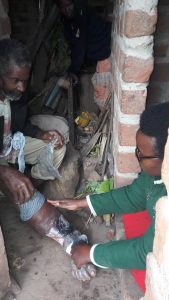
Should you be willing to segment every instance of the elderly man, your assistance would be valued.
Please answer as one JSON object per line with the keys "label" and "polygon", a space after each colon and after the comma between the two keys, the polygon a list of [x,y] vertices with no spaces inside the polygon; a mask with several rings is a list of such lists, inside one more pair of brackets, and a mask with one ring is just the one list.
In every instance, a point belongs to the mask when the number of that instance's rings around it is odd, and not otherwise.
{"label": "elderly man", "polygon": [[[45,197],[39,192],[35,190],[29,178],[23,174],[25,162],[32,165],[31,173],[32,177],[40,179],[54,179],[59,176],[58,169],[61,164],[65,154],[66,148],[65,144],[68,140],[68,127],[64,119],[51,116],[40,116],[31,118],[32,124],[27,118],[27,102],[26,95],[22,95],[25,91],[30,72],[31,64],[28,50],[23,44],[15,40],[5,39],[0,41],[0,135],[1,146],[0,153],[0,188],[12,201],[19,211],[21,220],[29,223],[36,230],[42,234],[50,237],[62,245],[65,251],[70,254],[71,249],[73,245],[83,242],[87,243],[87,237],[74,230],[67,220],[53,207],[45,201]],[[81,280],[88,280],[95,274],[95,270],[92,265],[86,265],[79,270],[73,265],[73,276]],[[18,163],[19,167],[19,171],[11,167],[11,163]]]}
{"label": "elderly man", "polygon": [[[59,168],[65,154],[66,148],[65,144],[68,142],[68,127],[65,119],[53,116],[39,116],[33,117],[31,123],[28,119],[28,105],[27,107],[28,98],[25,92],[26,86],[29,76],[31,64],[29,53],[27,49],[22,44],[15,40],[4,39],[6,40],[0,40],[0,112],[1,118],[4,118],[3,146],[0,163],[9,161],[15,164],[16,158],[18,153],[11,152],[9,157],[11,135],[18,131],[22,132],[25,137],[24,156],[25,162],[33,166],[31,170],[31,174],[33,178],[44,179],[55,179],[55,177],[46,169],[43,161],[38,158],[42,149],[55,138],[55,149],[53,155],[53,161],[54,167]],[[23,188],[25,193],[27,189]]]}

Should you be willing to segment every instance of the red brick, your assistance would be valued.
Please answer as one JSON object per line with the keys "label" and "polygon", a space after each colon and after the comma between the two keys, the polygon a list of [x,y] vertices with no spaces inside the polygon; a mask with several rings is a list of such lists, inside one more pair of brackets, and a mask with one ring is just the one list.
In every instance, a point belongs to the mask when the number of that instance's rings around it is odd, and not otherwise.
{"label": "red brick", "polygon": [[152,72],[153,68],[154,62],[153,58],[147,59],[146,60],[130,56],[129,56],[125,58],[125,60],[122,73],[122,79],[127,82],[143,83],[148,81]]}
{"label": "red brick", "polygon": [[134,153],[124,153],[121,152],[117,153],[117,156],[115,161],[118,172],[123,173],[136,173],[140,172],[140,167],[136,157]]}
{"label": "red brick", "polygon": [[114,187],[116,188],[128,185],[132,183],[133,181],[133,177],[126,177],[128,178],[117,176],[119,175],[115,175],[114,178]]}
{"label": "red brick", "polygon": [[118,67],[120,72],[122,73],[122,78],[124,81],[131,82],[136,82],[143,83],[148,81],[153,69],[154,65],[154,60],[155,59],[151,58],[145,60],[140,58],[138,58],[131,56],[126,56],[124,52],[121,49],[118,43],[119,42],[115,42],[114,51],[114,58]]}
{"label": "red brick", "polygon": [[124,32],[125,35],[129,38],[143,36],[150,35],[155,32],[155,27],[157,20],[157,14],[156,10],[154,15],[150,15],[145,12],[141,10],[130,10],[125,13]]}
{"label": "red brick", "polygon": [[122,146],[135,146],[136,144],[136,133],[139,127],[139,124],[135,125],[124,124],[119,122],[118,125],[118,130],[119,144]]}
{"label": "red brick", "polygon": [[123,113],[128,114],[141,114],[142,112],[145,108],[147,93],[147,89],[143,90],[121,90],[121,95],[119,99],[121,110]]}
{"label": "red brick", "polygon": [[152,81],[161,82],[169,82],[169,63],[156,63],[154,67],[154,70],[152,74],[151,79]]}

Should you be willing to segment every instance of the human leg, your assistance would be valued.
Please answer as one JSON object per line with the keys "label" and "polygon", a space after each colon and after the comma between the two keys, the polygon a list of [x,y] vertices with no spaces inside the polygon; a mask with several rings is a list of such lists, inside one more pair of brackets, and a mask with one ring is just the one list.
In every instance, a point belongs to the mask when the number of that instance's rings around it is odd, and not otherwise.
{"label": "human leg", "polygon": [[59,116],[45,115],[35,115],[30,118],[31,123],[34,125],[38,126],[40,129],[45,131],[56,130],[64,137],[64,143],[67,144],[69,140],[69,129],[68,124],[65,118]]}
{"label": "human leg", "polygon": [[[53,154],[53,165],[58,167],[61,178],[54,180],[49,180],[43,183],[43,190],[46,195],[50,195],[51,198],[66,198],[71,195],[73,198],[79,179],[79,155],[77,151],[73,147],[69,142],[65,149],[66,153],[67,154],[62,156],[60,160],[62,163],[59,169],[57,162],[59,158],[59,150],[55,150]],[[66,145],[69,140],[69,130],[67,122],[64,118],[55,116],[42,115],[32,116],[30,120],[33,124],[39,127],[43,130],[55,130],[59,131],[64,138],[64,142]],[[37,167],[34,166],[32,170],[33,170]],[[48,178],[51,179],[53,178]]]}
{"label": "human leg", "polygon": [[[38,179],[49,180],[53,180],[56,178],[50,171],[48,165],[49,157],[51,154],[45,147],[48,146],[44,142],[38,139],[33,139],[29,137],[26,137],[26,142],[24,150],[25,158],[26,163],[33,165],[31,172],[32,177]],[[64,143],[62,147],[58,149],[54,149],[52,156],[52,161],[54,168],[58,169],[62,162],[66,152],[66,144],[69,140],[69,130],[67,122],[64,118],[55,116],[45,115],[39,115],[31,117],[31,122],[42,130],[46,131],[55,130],[59,131],[64,138]],[[44,147],[46,150],[44,152]]]}
{"label": "human leg", "polygon": [[[46,202],[44,196],[38,192],[35,192],[34,196],[25,203],[18,206],[20,212],[20,216],[21,220],[26,222],[32,226],[36,231],[42,235],[47,236],[51,238],[60,244],[66,252],[70,255],[72,245],[77,245],[81,243],[87,243],[87,239],[86,235],[82,235],[78,230],[74,230],[72,226],[58,210]],[[83,281],[89,280],[95,276],[96,272],[95,268],[92,264],[88,264],[79,269],[72,263],[72,273],[73,277]]]}
{"label": "human leg", "polygon": [[[31,172],[32,177],[38,179],[47,180],[51,180],[55,179],[48,168],[47,160],[49,158],[45,155],[43,159],[41,159],[42,153],[47,145],[46,143],[45,143],[41,140],[29,137],[25,137],[26,143],[25,141],[24,154],[25,162],[28,164],[32,165]],[[60,166],[62,162],[66,152],[66,146],[64,145],[59,149],[54,150],[53,157],[53,166],[58,169]]]}

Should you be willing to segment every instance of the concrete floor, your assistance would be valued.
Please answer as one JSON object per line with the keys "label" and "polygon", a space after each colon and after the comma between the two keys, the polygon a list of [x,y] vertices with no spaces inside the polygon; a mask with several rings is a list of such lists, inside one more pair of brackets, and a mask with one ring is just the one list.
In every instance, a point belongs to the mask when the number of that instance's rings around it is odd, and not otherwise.
{"label": "concrete floor", "polygon": [[[2,225],[9,264],[11,274],[18,283],[21,289],[19,293],[14,289],[2,300],[58,300],[77,299],[86,300],[122,300],[122,295],[120,289],[119,274],[117,270],[102,269],[98,269],[96,278],[87,284],[83,284],[72,278],[70,270],[70,259],[63,251],[61,247],[55,242],[46,237],[42,237],[31,229],[29,225],[20,222],[19,217],[14,208],[8,203],[7,199],[3,198],[0,202],[0,218]],[[89,229],[88,232],[91,237],[92,242],[105,242],[108,229],[104,225],[92,224]],[[76,217],[76,227],[79,223],[83,228],[84,226],[83,222],[80,217]]]}

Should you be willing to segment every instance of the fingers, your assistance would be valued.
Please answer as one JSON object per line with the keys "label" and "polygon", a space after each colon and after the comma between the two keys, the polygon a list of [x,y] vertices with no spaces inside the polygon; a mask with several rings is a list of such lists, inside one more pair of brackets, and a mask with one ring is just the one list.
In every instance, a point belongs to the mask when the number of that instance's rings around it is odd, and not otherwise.
{"label": "fingers", "polygon": [[32,183],[29,178],[28,178],[24,175],[20,174],[16,174],[18,175],[14,178],[18,177],[16,182],[13,182],[14,190],[13,194],[15,195],[15,201],[20,202],[18,203],[23,203],[29,199],[29,198],[33,196],[34,192],[34,185],[33,187]]}
{"label": "fingers", "polygon": [[25,178],[26,184],[25,182],[26,186],[26,191],[25,195],[28,199],[29,197],[30,199],[31,195],[32,197],[35,191],[34,185],[33,187],[31,180],[30,182],[29,178]]}
{"label": "fingers", "polygon": [[86,269],[89,274],[92,278],[96,276],[96,268],[92,263],[88,263],[86,266]]}
{"label": "fingers", "polygon": [[47,199],[47,202],[51,204],[56,207],[64,208],[70,210],[77,210],[77,208],[76,199],[75,202],[72,200],[51,200]]}
{"label": "fingers", "polygon": [[48,199],[47,198],[47,202],[56,207],[59,207],[60,206],[60,202],[55,200],[56,201]]}
{"label": "fingers", "polygon": [[51,136],[49,137],[51,141],[54,137],[57,137],[59,139],[56,141],[56,145],[63,145],[64,138],[59,132],[55,131],[50,131],[47,133]]}
{"label": "fingers", "polygon": [[89,281],[91,278],[85,267],[86,266],[82,266],[79,270],[76,266],[72,261],[72,275],[74,278],[79,280],[80,281]]}
{"label": "fingers", "polygon": [[94,265],[90,263],[85,265],[83,265],[79,270],[77,267],[74,263],[75,262],[71,261],[72,271],[72,275],[74,278],[84,282],[86,281],[90,281],[91,279],[92,278],[96,276],[96,269]]}
{"label": "fingers", "polygon": [[30,197],[32,197],[34,192],[34,188],[33,188],[32,184],[28,184],[28,185],[24,183],[21,183],[19,187],[18,185],[17,194],[17,199],[19,203],[23,203],[27,201]]}

